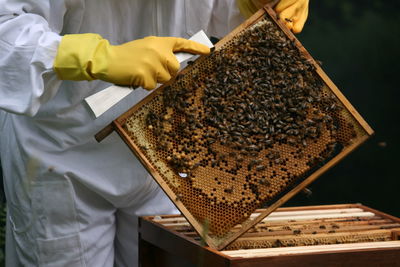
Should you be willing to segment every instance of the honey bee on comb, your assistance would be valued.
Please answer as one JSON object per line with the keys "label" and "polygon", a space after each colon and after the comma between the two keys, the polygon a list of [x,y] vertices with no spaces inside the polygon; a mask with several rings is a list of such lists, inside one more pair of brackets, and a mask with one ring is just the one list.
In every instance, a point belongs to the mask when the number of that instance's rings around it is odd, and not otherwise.
{"label": "honey bee on comb", "polygon": [[208,221],[209,234],[218,237],[224,236],[236,225],[248,219],[255,209],[272,205],[328,162],[354,144],[360,144],[366,134],[364,130],[342,102],[321,77],[318,70],[319,66],[302,51],[293,39],[287,36],[269,16],[264,16],[252,25],[237,32],[209,55],[200,58],[192,63],[173,81],[158,89],[124,117],[124,128],[132,141],[140,150],[138,154],[153,175],[162,181],[159,185],[164,185],[198,222]]}

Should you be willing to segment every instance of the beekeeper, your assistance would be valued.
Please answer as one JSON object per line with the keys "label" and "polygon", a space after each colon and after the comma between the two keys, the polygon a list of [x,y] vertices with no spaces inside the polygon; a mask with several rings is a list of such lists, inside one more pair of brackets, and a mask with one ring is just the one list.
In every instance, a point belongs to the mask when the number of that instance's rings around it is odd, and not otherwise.
{"label": "beekeeper", "polygon": [[[178,212],[120,138],[114,134],[99,144],[93,139],[96,133],[144,97],[149,91],[139,88],[96,120],[82,103],[83,99],[115,83],[153,89],[157,83],[164,83],[176,74],[179,64],[172,53],[182,51],[198,54],[207,54],[210,50],[203,45],[176,37],[187,38],[202,28],[209,36],[222,37],[244,20],[244,15],[248,16],[268,1],[256,0],[235,1],[231,0],[120,0],[0,0],[0,153],[8,205],[7,244],[6,248],[7,266],[132,266],[137,266],[137,217],[146,214],[161,214]],[[307,16],[308,0],[281,0],[275,8],[294,33],[300,31]]]}

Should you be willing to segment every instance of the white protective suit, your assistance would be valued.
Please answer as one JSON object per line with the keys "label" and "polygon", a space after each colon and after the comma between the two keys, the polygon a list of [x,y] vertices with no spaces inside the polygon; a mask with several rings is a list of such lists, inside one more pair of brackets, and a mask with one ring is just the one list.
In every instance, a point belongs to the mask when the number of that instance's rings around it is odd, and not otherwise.
{"label": "white protective suit", "polygon": [[119,44],[150,35],[188,37],[203,28],[209,36],[222,37],[243,20],[233,0],[20,0],[0,0],[0,152],[8,204],[8,212],[7,266],[114,266],[137,266],[137,216],[178,212],[120,138],[114,134],[99,144],[93,139],[96,133],[144,97],[149,92],[138,89],[96,120],[81,101],[86,97],[111,85],[102,81],[82,82],[58,80],[52,68],[61,36],[70,33],[97,33],[109,40],[111,44]]}

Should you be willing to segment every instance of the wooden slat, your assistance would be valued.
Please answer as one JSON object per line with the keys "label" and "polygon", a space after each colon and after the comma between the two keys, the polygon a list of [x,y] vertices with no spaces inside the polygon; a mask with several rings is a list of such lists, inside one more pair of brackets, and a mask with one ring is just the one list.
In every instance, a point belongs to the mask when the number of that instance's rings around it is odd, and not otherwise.
{"label": "wooden slat", "polygon": [[[269,227],[268,225],[267,229],[256,230],[257,228],[256,226],[254,230],[245,233],[240,237],[272,236],[287,235],[293,235],[295,230],[300,230],[302,234],[324,233],[328,233],[332,231],[339,232],[361,231],[365,231],[383,229],[391,229],[400,228],[400,223],[393,223],[390,221],[381,220],[381,223],[359,222],[354,222],[351,224],[346,224],[338,222],[330,223],[329,224],[320,222],[313,224],[299,224],[295,225],[289,224]],[[168,228],[172,230],[194,238],[198,237],[198,234],[190,227],[187,226],[185,227]],[[392,239],[397,240],[397,237]]]}
{"label": "wooden slat", "polygon": [[114,131],[114,123],[111,123],[104,128],[95,135],[95,138],[97,142],[101,142],[104,139]]}
{"label": "wooden slat", "polygon": [[[317,210],[312,210],[290,211],[276,211],[269,214],[267,218],[273,218],[277,217],[281,218],[286,217],[294,217],[304,215],[318,215],[322,217],[320,218],[325,218],[322,216],[329,216],[332,214],[349,214],[349,216],[355,216],[350,214],[352,213],[356,213],[356,212],[360,213],[364,212],[363,209],[359,208],[348,208],[346,209],[337,209],[323,210],[325,209]],[[176,221],[185,221],[187,220],[183,217],[171,217],[165,218],[158,216],[156,219],[154,216],[153,221],[155,221],[161,223],[171,222]],[[250,218],[254,218],[260,215],[262,213],[256,212],[250,216]],[[372,212],[368,212],[369,215]],[[292,220],[294,218],[288,218]]]}
{"label": "wooden slat", "polygon": [[[319,210],[310,210],[290,211],[276,211],[271,213],[268,217],[282,217],[286,216],[289,217],[301,215],[312,215],[316,214],[325,215],[335,213],[339,213],[343,214],[357,212],[363,212],[364,210],[360,208],[349,208],[345,209],[337,209],[323,210],[325,209]],[[256,213],[251,214],[251,217],[256,217],[260,215],[262,213]]]}
{"label": "wooden slat", "polygon": [[301,232],[301,234],[311,234],[316,233],[320,234],[322,233],[324,234],[334,232],[338,233],[355,232],[364,232],[373,230],[390,229],[397,230],[395,229],[400,229],[400,224],[371,225],[351,226],[341,226],[335,223],[336,227],[332,227],[332,225],[328,225],[323,229],[319,228],[317,224],[315,227],[309,228],[307,224],[305,227],[301,226],[296,227],[292,227],[291,230],[272,230],[274,229],[269,227],[267,231],[251,232],[247,232],[239,238],[250,238],[264,236],[273,236],[278,238],[281,236],[285,236],[289,235],[291,236],[297,231]]}
{"label": "wooden slat", "polygon": [[[370,212],[357,212],[355,213],[344,214],[342,213],[322,214],[310,215],[299,215],[290,217],[290,219],[289,220],[287,216],[279,217],[267,217],[263,219],[262,218],[262,222],[281,222],[291,220],[295,221],[308,220],[326,219],[333,218],[337,218],[358,217],[370,217],[374,216],[374,214]],[[174,223],[163,223],[165,227],[176,225],[188,225],[190,224],[186,221],[182,221],[182,222],[178,224]]]}
{"label": "wooden slat", "polygon": [[250,258],[257,257],[274,256],[278,256],[296,254],[312,253],[317,252],[342,251],[350,251],[368,249],[375,248],[373,249],[382,248],[400,248],[400,241],[387,241],[385,242],[374,242],[356,243],[342,244],[324,245],[312,246],[290,247],[279,248],[257,249],[238,250],[228,251],[221,251],[221,253],[231,257],[237,257]]}

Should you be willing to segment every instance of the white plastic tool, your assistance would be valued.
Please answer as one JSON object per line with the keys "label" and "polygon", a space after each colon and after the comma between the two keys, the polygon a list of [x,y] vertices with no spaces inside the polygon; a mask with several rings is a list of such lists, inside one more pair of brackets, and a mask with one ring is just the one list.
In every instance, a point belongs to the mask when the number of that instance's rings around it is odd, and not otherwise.
{"label": "white plastic tool", "polygon": [[[133,87],[128,87],[113,85],[102,90],[84,99],[96,118],[101,115],[133,91]],[[203,30],[201,30],[189,39],[203,44],[211,48],[213,45]],[[180,52],[175,54],[180,64],[181,63],[189,59],[195,55],[188,53]]]}

